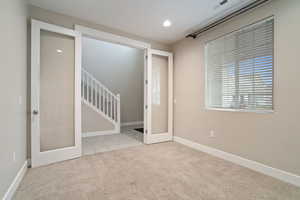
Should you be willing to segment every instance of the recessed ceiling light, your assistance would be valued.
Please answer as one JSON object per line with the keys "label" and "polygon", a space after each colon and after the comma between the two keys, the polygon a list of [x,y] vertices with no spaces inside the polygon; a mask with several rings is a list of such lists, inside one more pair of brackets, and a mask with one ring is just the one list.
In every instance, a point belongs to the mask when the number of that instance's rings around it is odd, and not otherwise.
{"label": "recessed ceiling light", "polygon": [[163,24],[164,27],[170,27],[172,24],[170,20],[165,20]]}
{"label": "recessed ceiling light", "polygon": [[61,53],[64,52],[60,49],[56,49],[57,53]]}

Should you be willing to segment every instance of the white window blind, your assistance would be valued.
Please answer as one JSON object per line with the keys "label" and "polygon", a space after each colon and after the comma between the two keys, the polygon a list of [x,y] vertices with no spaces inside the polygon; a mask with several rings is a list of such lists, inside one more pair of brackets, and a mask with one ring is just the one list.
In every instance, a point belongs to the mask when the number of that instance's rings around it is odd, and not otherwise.
{"label": "white window blind", "polygon": [[206,71],[206,108],[235,110],[264,111],[268,111],[273,110],[273,37],[274,21],[272,17],[266,20],[261,21],[207,43],[205,47]]}

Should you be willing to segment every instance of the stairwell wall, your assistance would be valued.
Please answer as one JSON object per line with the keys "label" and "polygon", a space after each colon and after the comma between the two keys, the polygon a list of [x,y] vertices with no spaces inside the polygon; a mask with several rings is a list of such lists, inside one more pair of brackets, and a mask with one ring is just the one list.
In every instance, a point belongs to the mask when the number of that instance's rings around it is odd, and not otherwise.
{"label": "stairwell wall", "polygon": [[114,125],[110,121],[106,119],[84,103],[82,103],[82,126],[82,132],[85,133],[95,132],[104,131],[110,131],[115,129]]}
{"label": "stairwell wall", "polygon": [[121,123],[143,121],[143,96],[144,56],[144,51],[116,44],[101,41],[89,38],[83,37],[82,42],[82,66],[99,81],[115,94],[120,94],[121,101]]}

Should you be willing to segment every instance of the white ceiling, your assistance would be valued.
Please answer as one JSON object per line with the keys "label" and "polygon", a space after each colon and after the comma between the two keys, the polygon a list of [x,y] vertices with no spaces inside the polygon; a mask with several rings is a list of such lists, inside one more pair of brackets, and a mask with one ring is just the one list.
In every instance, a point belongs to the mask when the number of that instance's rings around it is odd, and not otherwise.
{"label": "white ceiling", "polygon": [[[172,43],[182,38],[188,33],[206,24],[213,19],[217,18],[233,10],[237,9],[254,0],[228,0],[228,3],[223,6],[219,6],[219,2],[223,0],[30,0],[30,3],[36,6],[49,10],[86,20],[125,32],[156,41],[162,42],[168,44]],[[168,28],[162,26],[163,21],[167,19],[171,20],[172,26]]]}

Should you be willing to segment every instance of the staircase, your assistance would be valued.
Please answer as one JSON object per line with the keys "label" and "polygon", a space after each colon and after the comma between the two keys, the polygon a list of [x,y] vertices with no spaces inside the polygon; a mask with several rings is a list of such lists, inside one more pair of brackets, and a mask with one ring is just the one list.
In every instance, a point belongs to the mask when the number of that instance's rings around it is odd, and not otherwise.
{"label": "staircase", "polygon": [[114,124],[115,128],[119,133],[120,131],[120,96],[119,94],[115,95],[106,87],[89,73],[86,70],[82,69],[81,78],[81,98],[83,103],[84,103],[100,115],[102,116],[113,124]]}

